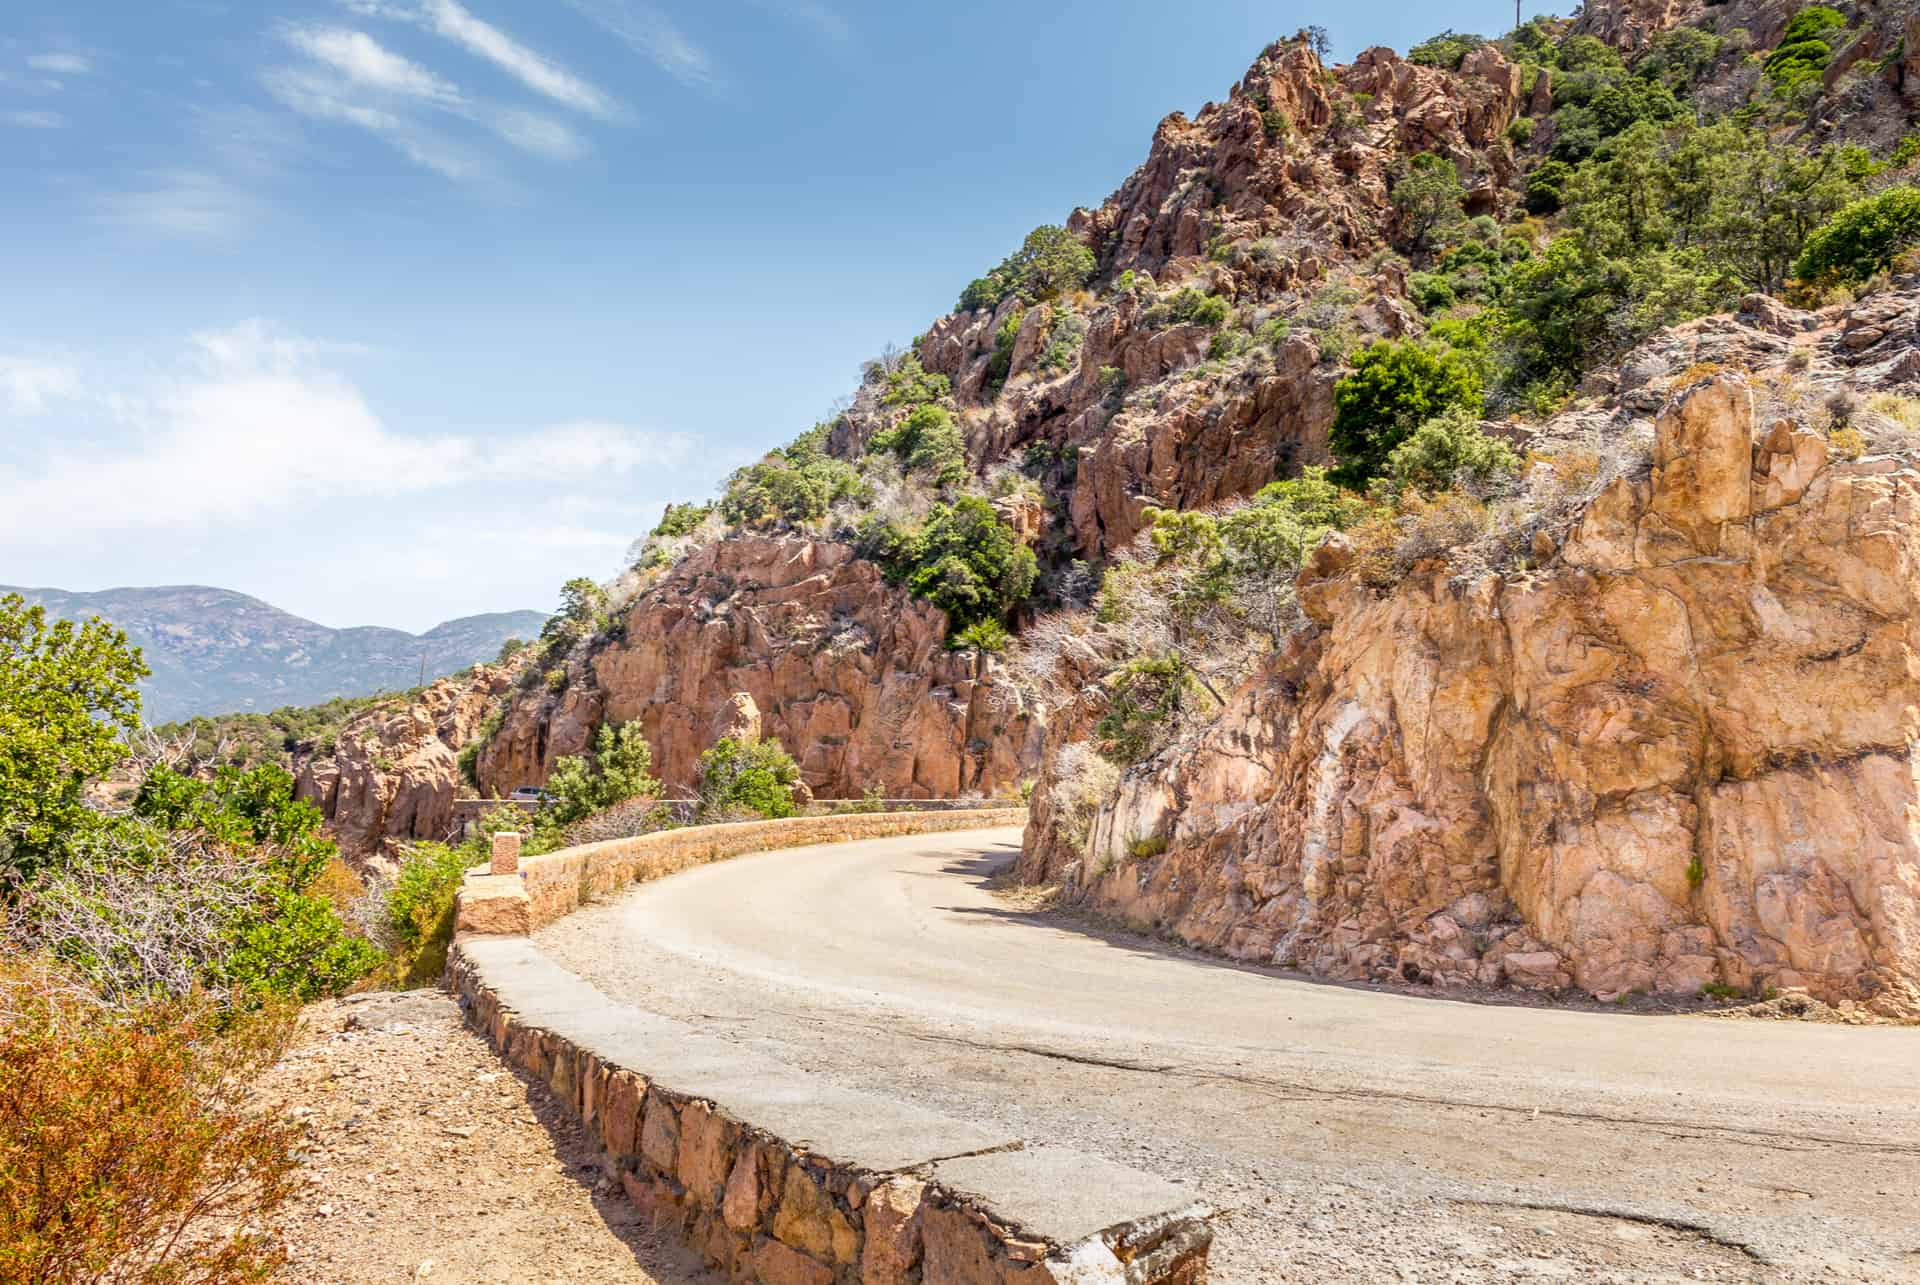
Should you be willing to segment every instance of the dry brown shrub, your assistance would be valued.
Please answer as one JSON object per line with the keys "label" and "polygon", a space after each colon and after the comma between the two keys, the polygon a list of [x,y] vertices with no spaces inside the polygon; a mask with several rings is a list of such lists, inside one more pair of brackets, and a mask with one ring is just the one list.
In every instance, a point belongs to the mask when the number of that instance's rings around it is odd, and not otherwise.
{"label": "dry brown shrub", "polygon": [[297,1127],[257,1111],[248,1101],[252,1077],[282,1054],[293,1025],[290,1013],[260,1014],[220,1030],[208,1011],[181,1005],[147,1009],[131,1017],[106,1010],[61,971],[33,957],[0,954],[0,1282],[47,1285],[236,1285],[273,1279],[284,1264],[285,1252],[265,1228],[266,1218],[289,1197],[295,1184]]}

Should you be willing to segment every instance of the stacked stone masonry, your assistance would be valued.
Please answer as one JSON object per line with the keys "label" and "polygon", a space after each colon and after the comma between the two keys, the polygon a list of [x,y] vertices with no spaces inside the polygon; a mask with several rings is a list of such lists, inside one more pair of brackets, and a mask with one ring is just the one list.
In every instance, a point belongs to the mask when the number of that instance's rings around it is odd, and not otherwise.
{"label": "stacked stone masonry", "polygon": [[[526,941],[471,937],[457,946],[448,977],[471,1021],[510,1065],[547,1087],[583,1124],[633,1205],[658,1228],[676,1230],[729,1280],[775,1285],[1196,1285],[1204,1280],[1211,1235],[1206,1209],[1181,1189],[1093,1157],[1022,1142],[881,1097],[847,1090],[652,1014],[616,1005],[545,959]],[[643,1058],[659,1070],[650,1075],[626,1064]],[[748,1113],[772,1119],[774,1129],[747,1122]]]}

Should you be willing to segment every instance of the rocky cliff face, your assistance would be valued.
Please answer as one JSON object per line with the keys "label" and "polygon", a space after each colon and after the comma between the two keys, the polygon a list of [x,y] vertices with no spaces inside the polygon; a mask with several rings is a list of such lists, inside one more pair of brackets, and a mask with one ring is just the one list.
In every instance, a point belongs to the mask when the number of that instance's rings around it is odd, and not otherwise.
{"label": "rocky cliff face", "polygon": [[[1920,292],[1908,291],[1816,316],[1755,299],[1747,315],[1697,322],[1654,341],[1624,365],[1616,433],[1635,432],[1635,414],[1658,408],[1650,461],[1532,543],[1533,566],[1491,571],[1435,558],[1386,590],[1371,585],[1344,539],[1322,546],[1301,578],[1301,598],[1313,624],[1238,693],[1204,737],[1130,773],[1099,814],[1083,851],[1039,810],[1021,867],[1030,882],[1062,882],[1080,904],[1240,958],[1291,964],[1328,977],[1582,988],[1605,998],[1635,990],[1790,987],[1900,1015],[1920,1014],[1920,758],[1920,472],[1914,453],[1874,454],[1781,417],[1755,418],[1755,387],[1770,398],[1790,370],[1820,397],[1914,384]],[[1756,372],[1698,375],[1709,357]]]}
{"label": "rocky cliff face", "polygon": [[[1386,49],[1370,49],[1349,66],[1331,69],[1302,44],[1267,49],[1223,103],[1209,104],[1193,119],[1176,112],[1160,123],[1146,162],[1098,209],[1077,211],[1067,226],[1101,253],[1100,277],[1110,283],[1131,272],[1166,290],[1193,287],[1242,307],[1270,307],[1276,316],[1296,312],[1393,242],[1396,232],[1388,179],[1396,165],[1423,151],[1453,158],[1466,177],[1475,213],[1493,209],[1514,176],[1514,156],[1502,133],[1521,110],[1520,73],[1491,46],[1475,52],[1457,73],[1410,64]],[[1076,460],[1071,477],[1056,480],[1069,545],[1089,559],[1127,546],[1141,530],[1146,507],[1198,508],[1246,495],[1305,464],[1325,462],[1337,369],[1316,333],[1305,327],[1271,352],[1245,360],[1209,361],[1211,331],[1198,325],[1155,326],[1140,295],[1120,291],[1092,308],[1082,349],[1069,370],[1041,368],[1046,310],[1026,310],[1003,390],[988,383],[997,334],[1020,305],[1011,299],[995,311],[957,312],[935,322],[918,349],[926,369],[951,377],[974,459],[993,461],[1038,445]],[[1398,276],[1366,272],[1352,321],[1363,334],[1398,336],[1415,325]],[[866,435],[856,421],[837,440],[843,452],[855,450]]]}
{"label": "rocky cliff face", "polygon": [[800,761],[806,784],[820,797],[857,797],[873,786],[898,799],[1011,792],[1036,759],[1043,729],[990,656],[947,650],[944,614],[887,583],[878,568],[845,545],[790,538],[744,537],[720,541],[693,555],[631,606],[615,639],[573,663],[565,691],[520,699],[479,761],[483,783],[503,787],[544,780],[559,756],[582,753],[599,722],[639,720],[654,751],[655,772],[670,789],[688,791],[698,778],[698,759],[736,716],[732,698],[742,692],[757,706],[763,735],[778,739]]}
{"label": "rocky cliff face", "polygon": [[318,805],[346,857],[370,865],[384,862],[392,840],[449,838],[454,799],[470,791],[459,770],[458,751],[478,737],[484,723],[512,691],[514,667],[494,664],[432,683],[414,699],[374,707],[343,729],[332,753],[309,758],[296,767],[296,796]]}

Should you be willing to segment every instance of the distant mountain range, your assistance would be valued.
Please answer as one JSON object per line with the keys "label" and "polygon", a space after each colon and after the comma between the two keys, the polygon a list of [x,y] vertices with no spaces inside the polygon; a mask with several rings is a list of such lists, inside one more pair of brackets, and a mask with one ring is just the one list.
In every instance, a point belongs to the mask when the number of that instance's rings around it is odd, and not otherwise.
{"label": "distant mountain range", "polygon": [[122,629],[143,652],[152,676],[142,687],[144,718],[155,725],[204,714],[255,712],[412,687],[424,677],[430,680],[495,657],[507,638],[536,638],[547,617],[536,610],[485,614],[445,622],[420,635],[379,627],[331,629],[237,592],[202,586],[123,588],[90,593],[0,586],[0,594],[16,593],[58,618],[103,617]]}

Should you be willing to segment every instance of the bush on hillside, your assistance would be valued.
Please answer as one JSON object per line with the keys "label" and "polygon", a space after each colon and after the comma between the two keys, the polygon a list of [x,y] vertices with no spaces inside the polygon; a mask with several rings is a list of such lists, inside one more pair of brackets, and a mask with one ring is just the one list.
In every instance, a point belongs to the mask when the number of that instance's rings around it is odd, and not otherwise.
{"label": "bush on hillside", "polygon": [[1852,203],[1810,235],[1795,266],[1795,274],[1804,280],[1858,284],[1892,267],[1899,254],[1920,245],[1920,188],[1904,185]]}
{"label": "bush on hillside", "polygon": [[699,813],[704,820],[723,820],[746,812],[770,819],[791,817],[796,809],[794,794],[800,778],[798,765],[776,739],[742,740],[723,738],[702,755],[699,794]]}
{"label": "bush on hillside", "polygon": [[1392,187],[1391,201],[1398,215],[1402,237],[1411,246],[1426,248],[1438,236],[1466,221],[1462,209],[1466,194],[1453,161],[1428,151],[1414,156]]}
{"label": "bush on hillside", "polygon": [[1020,249],[987,274],[966,286],[957,305],[961,311],[994,310],[1008,297],[1019,296],[1031,302],[1045,302],[1085,285],[1093,276],[1098,265],[1093,252],[1063,227],[1045,224],[1029,233]]}
{"label": "bush on hillside", "polygon": [[796,525],[824,518],[834,503],[863,496],[867,486],[855,468],[823,451],[830,425],[820,424],[787,446],[732,474],[718,508],[724,520],[734,526],[762,529]]}
{"label": "bush on hillside", "polygon": [[908,530],[882,520],[867,523],[860,534],[863,552],[881,565],[889,576],[948,613],[951,631],[960,632],[983,620],[1003,621],[1029,596],[1038,574],[1037,558],[987,501],[977,496],[963,496],[950,503],[936,504],[922,525]]}
{"label": "bush on hillside", "polygon": [[434,984],[443,973],[452,936],[455,899],[466,871],[486,860],[481,842],[456,847],[426,841],[410,847],[387,894],[384,910],[385,925],[394,943],[393,962],[389,969],[398,984],[409,987]]}
{"label": "bush on hillside", "polygon": [[1469,52],[1488,42],[1485,37],[1475,34],[1458,32],[1448,29],[1413,46],[1406,55],[1406,60],[1416,64],[1452,70],[1458,69]]}
{"label": "bush on hillside", "polygon": [[868,441],[868,452],[894,455],[908,471],[919,474],[937,486],[956,485],[965,479],[967,468],[964,438],[951,413],[942,405],[926,404],[916,409],[897,425],[874,434]]}
{"label": "bush on hillside", "polygon": [[1149,327],[1156,329],[1189,324],[1212,328],[1225,324],[1231,314],[1231,307],[1225,299],[1192,287],[1186,287],[1152,304],[1144,313],[1143,319]]}
{"label": "bush on hillside", "polygon": [[1845,31],[1846,18],[1832,7],[1816,5],[1801,9],[1790,21],[1778,45],[1765,61],[1764,70],[1777,87],[1789,89],[1820,79]]}
{"label": "bush on hillside", "polygon": [[177,1285],[239,1285],[278,1279],[286,1254],[263,1227],[295,1189],[299,1130],[249,1101],[251,1079],[282,1053],[292,1022],[278,1015],[232,1026],[206,1011],[163,1005],[120,1017],[95,1005],[82,984],[40,960],[0,953],[0,1280],[65,1285],[106,1281]]}
{"label": "bush on hillside", "polygon": [[1328,440],[1340,463],[1330,476],[1341,485],[1360,489],[1385,470],[1390,454],[1421,425],[1454,409],[1479,409],[1484,393],[1481,376],[1468,358],[1448,347],[1429,342],[1378,340],[1356,356],[1353,373],[1335,385],[1336,416]]}
{"label": "bush on hillside", "polygon": [[1420,426],[1389,455],[1385,474],[1395,488],[1411,488],[1433,495],[1452,489],[1483,490],[1495,480],[1516,474],[1520,460],[1505,442],[1487,435],[1481,428],[1476,414],[1464,408],[1457,408]]}
{"label": "bush on hillside", "polygon": [[603,723],[596,730],[589,755],[558,758],[545,786],[559,801],[539,814],[540,827],[555,830],[620,803],[643,796],[659,797],[663,788],[651,774],[651,750],[639,722]]}
{"label": "bush on hillside", "polygon": [[47,873],[27,889],[9,927],[13,936],[66,962],[113,1007],[129,1011],[148,1003],[204,995],[222,1008],[240,1010],[282,999],[306,1001],[341,992],[368,974],[381,960],[377,947],[351,931],[318,885],[336,854],[313,805],[292,799],[292,778],[275,766],[222,769],[208,782],[156,768],[140,788],[133,815],[88,830],[61,869]]}

